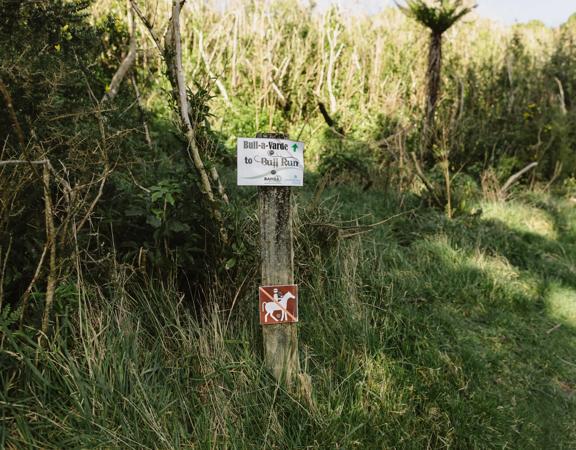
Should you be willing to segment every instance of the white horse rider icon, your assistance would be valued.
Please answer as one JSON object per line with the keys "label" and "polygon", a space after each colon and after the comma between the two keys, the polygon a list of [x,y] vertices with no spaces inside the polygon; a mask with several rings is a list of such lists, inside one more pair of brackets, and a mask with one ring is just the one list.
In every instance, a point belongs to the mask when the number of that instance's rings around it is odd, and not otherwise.
{"label": "white horse rider icon", "polygon": [[[265,322],[268,322],[269,315],[275,322],[282,321],[286,321],[288,314],[287,308],[288,300],[297,298],[290,291],[283,295],[279,292],[277,288],[273,288],[273,301],[267,302],[262,302],[262,311],[266,311],[264,319]],[[276,318],[273,314],[277,311],[281,311],[280,319]]]}

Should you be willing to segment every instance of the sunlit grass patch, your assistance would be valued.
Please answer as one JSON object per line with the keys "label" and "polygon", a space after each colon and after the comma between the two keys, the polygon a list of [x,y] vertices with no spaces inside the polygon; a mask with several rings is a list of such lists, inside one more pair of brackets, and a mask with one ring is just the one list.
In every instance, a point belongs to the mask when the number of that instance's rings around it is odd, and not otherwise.
{"label": "sunlit grass patch", "polygon": [[477,250],[473,255],[469,256],[463,264],[468,267],[475,268],[482,272],[492,283],[492,289],[491,294],[498,296],[519,298],[526,300],[534,301],[539,297],[538,282],[536,278],[512,265],[509,260],[501,255],[489,255],[479,250]]}
{"label": "sunlit grass patch", "polygon": [[522,270],[510,263],[506,257],[477,248],[471,250],[460,248],[443,233],[417,242],[412,247],[417,259],[417,284],[411,283],[412,289],[422,293],[422,297],[428,300],[445,301],[456,304],[465,309],[466,314],[473,313],[483,314],[493,307],[520,308],[533,307],[537,305],[540,297],[538,279],[528,272]]}
{"label": "sunlit grass patch", "polygon": [[556,284],[550,286],[550,291],[547,296],[546,301],[547,310],[550,317],[562,322],[568,325],[576,327],[576,289],[564,287]]}
{"label": "sunlit grass patch", "polygon": [[[92,307],[82,314],[82,347],[60,338],[46,351],[39,352],[41,372],[33,370],[37,349],[11,333],[3,362],[20,365],[20,376],[10,381],[0,400],[9,413],[5,433],[0,426],[0,442],[17,447],[164,448],[453,448],[573,448],[576,441],[574,386],[576,375],[576,283],[572,284],[573,251],[560,232],[557,240],[503,223],[522,224],[522,217],[541,206],[513,206],[498,218],[466,217],[450,221],[428,210],[393,227],[387,224],[367,234],[316,247],[312,237],[302,234],[296,278],[301,288],[301,320],[298,325],[301,365],[312,380],[311,399],[295,395],[278,386],[263,365],[261,332],[253,304],[257,275],[239,298],[234,314],[214,307],[199,318],[176,290],[155,285],[119,286],[108,299],[87,293]],[[341,189],[345,212],[360,217],[368,201],[380,201],[376,196]],[[558,223],[571,224],[570,210],[548,208],[544,203],[541,208]],[[395,205],[380,204],[377,219],[396,214]],[[209,294],[215,306],[219,285]],[[77,326],[70,323],[66,332],[78,333]]]}
{"label": "sunlit grass patch", "polygon": [[483,214],[483,219],[490,219],[500,221],[504,223],[511,229],[520,232],[532,233],[538,235],[547,239],[556,240],[558,236],[553,219],[549,213],[540,208],[517,202],[510,202],[506,203],[500,202],[486,202],[482,204]]}
{"label": "sunlit grass patch", "polygon": [[394,370],[395,362],[387,360],[383,354],[374,358],[367,358],[363,367],[364,375],[363,380],[357,385],[362,391],[362,404],[364,408],[369,409],[376,407],[387,409],[395,414],[404,414],[408,408],[406,400],[402,398],[404,395],[404,390],[396,382],[398,373]]}
{"label": "sunlit grass patch", "polygon": [[478,249],[473,254],[467,258],[469,266],[478,268],[478,269],[490,274],[500,280],[512,282],[520,277],[520,271],[516,268],[505,258],[498,254],[493,256],[489,255]]}

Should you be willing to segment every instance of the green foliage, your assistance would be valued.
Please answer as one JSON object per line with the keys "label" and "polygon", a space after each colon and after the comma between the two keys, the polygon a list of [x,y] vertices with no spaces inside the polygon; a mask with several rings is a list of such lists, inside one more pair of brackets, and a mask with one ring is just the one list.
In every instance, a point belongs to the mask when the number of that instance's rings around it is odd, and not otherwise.
{"label": "green foliage", "polygon": [[22,309],[20,308],[16,309],[12,309],[11,305],[7,304],[0,312],[0,332],[3,334],[7,332],[14,327],[15,323],[16,325],[22,313]]}
{"label": "green foliage", "polygon": [[424,0],[407,0],[405,6],[397,4],[401,11],[406,15],[429,29],[435,34],[441,35],[450,28],[458,21],[473,10],[476,6],[470,7],[464,6],[462,0],[436,0],[435,4],[431,4]]}
{"label": "green foliage", "polygon": [[321,154],[318,166],[318,172],[322,175],[329,177],[336,185],[340,182],[365,183],[369,180],[369,175],[372,165],[372,161],[370,153],[366,151],[366,147],[362,145],[358,145],[342,144],[339,140],[334,140],[329,143]]}
{"label": "green foliage", "polygon": [[[50,193],[57,208],[54,219],[58,232],[59,277],[64,286],[71,271],[84,267],[68,260],[80,249],[99,259],[100,265],[91,263],[90,278],[106,283],[110,254],[118,261],[143,264],[141,268],[162,278],[172,272],[196,280],[205,277],[213,240],[210,236],[214,229],[198,188],[184,139],[176,132],[169,100],[155,62],[126,77],[117,97],[103,107],[100,102],[129,45],[124,5],[107,8],[102,16],[89,17],[91,1],[58,1],[52,2],[12,2],[0,20],[0,79],[5,85],[15,112],[0,107],[0,136],[5,136],[2,159],[49,159],[58,174],[74,191],[74,198],[66,196],[64,183],[52,178]],[[6,296],[13,305],[17,303],[30,282],[40,259],[46,238],[42,183],[38,182],[43,172],[26,166],[8,166],[4,170],[0,187],[3,196],[0,205],[0,246],[5,250],[11,238],[13,243],[4,279]],[[199,78],[189,93],[191,119],[197,128],[198,146],[217,162],[229,163],[228,153],[209,124],[211,91]],[[164,99],[151,104],[149,111],[138,106],[130,78],[134,74],[142,93],[158,92]],[[78,226],[86,213],[94,216],[76,236],[71,236],[71,223]],[[152,145],[145,140],[142,121],[148,121]],[[24,143],[14,131],[15,119],[21,127]],[[42,290],[45,272],[41,271],[38,289]],[[105,181],[98,195],[98,186],[104,175]],[[6,101],[3,94],[0,98],[2,106]],[[66,301],[57,296],[57,303]]]}
{"label": "green foliage", "polygon": [[[320,16],[293,0],[250,3],[226,15],[205,5],[182,18],[184,58],[192,120],[201,154],[217,164],[232,203],[222,209],[230,241],[225,249],[217,245],[215,224],[204,201],[179,127],[163,63],[138,26],[138,62],[111,104],[98,103],[127,50],[129,36],[124,2],[114,0],[0,1],[0,76],[15,111],[8,110],[5,92],[0,98],[1,159],[50,159],[54,172],[47,190],[41,182],[42,166],[2,166],[0,180],[0,303],[0,447],[225,448],[573,448],[576,441],[574,399],[576,219],[574,209],[576,82],[574,17],[555,32],[537,23],[502,29],[483,21],[455,31],[445,46],[444,92],[438,103],[438,164],[425,174],[443,196],[448,168],[454,220],[426,207],[414,193],[417,183],[408,154],[417,149],[423,90],[417,25],[392,8],[376,18],[345,17],[337,7]],[[263,368],[259,349],[261,334],[253,304],[259,277],[258,221],[255,189],[235,187],[234,138],[263,131],[285,131],[306,143],[306,184],[324,186],[315,194],[308,187],[298,191],[295,229],[296,279],[302,290],[300,337],[303,365],[313,380],[313,401],[280,388]],[[488,172],[500,183],[531,161],[540,162],[530,181],[560,180],[563,200],[515,191],[507,204],[482,201],[478,184]],[[400,8],[409,16],[440,35],[471,10],[458,1],[413,1]],[[49,257],[40,264],[46,241],[45,194],[53,201],[57,234],[56,284],[50,330],[39,340],[38,328],[46,297]],[[20,301],[38,269],[25,318]],[[322,101],[336,125],[328,128],[316,105]],[[166,11],[139,2],[147,17],[161,17]],[[131,82],[133,75],[141,94],[138,102]],[[23,145],[13,118],[22,127]]]}
{"label": "green foliage", "polygon": [[[576,336],[576,282],[573,271],[576,240],[573,207],[545,196],[531,196],[508,204],[483,203],[484,215],[448,221],[438,212],[424,210],[400,216],[363,236],[341,241],[328,249],[304,244],[297,264],[302,296],[299,330],[303,362],[313,382],[313,403],[278,386],[262,367],[256,311],[251,308],[257,283],[251,279],[239,287],[234,311],[212,309],[200,322],[173,285],[120,277],[107,291],[83,290],[80,311],[63,313],[52,342],[44,349],[20,330],[2,329],[0,395],[3,417],[0,445],[4,447],[103,447],[334,448],[422,448],[427,446],[461,448],[571,448],[576,441],[574,391]],[[366,223],[400,213],[398,199],[341,187],[329,190],[329,198],[339,197],[340,205],[323,219],[346,220],[370,214]],[[297,216],[317,220],[300,209]],[[311,226],[304,221],[299,232]]]}
{"label": "green foliage", "polygon": [[[501,66],[493,59],[467,67],[462,77],[462,61],[449,59],[446,66],[449,77],[449,90],[461,99],[454,98],[453,103],[445,102],[441,107],[441,116],[450,119],[455,110],[459,115],[455,134],[452,138],[450,156],[453,164],[476,176],[489,167],[495,168],[501,177],[507,177],[534,161],[539,163],[537,172],[539,179],[550,179],[560,165],[562,177],[573,173],[576,168],[572,150],[576,144],[572,128],[565,125],[572,119],[573,108],[569,106],[566,93],[576,72],[570,66],[571,57],[562,50],[565,46],[560,39],[549,59],[542,60],[532,53],[518,30],[507,44],[505,63]],[[562,87],[564,107],[561,100],[560,87]]]}
{"label": "green foliage", "polygon": [[[450,177],[450,191],[452,212],[453,216],[472,214],[482,197],[482,193],[477,181],[473,176],[461,172],[457,173],[451,170]],[[427,172],[427,179],[436,188],[435,195],[443,204],[447,203],[446,183],[444,169],[445,162],[436,165]],[[422,190],[420,194],[421,198],[430,206],[436,206],[430,192],[426,190]]]}
{"label": "green foliage", "polygon": [[[87,24],[88,1],[58,1],[34,2],[16,1],[2,2],[0,24],[0,81],[5,85],[0,100],[0,135],[3,143],[2,159],[52,159],[56,167],[68,169],[68,179],[71,184],[89,183],[104,165],[93,154],[98,153],[100,136],[97,122],[89,112],[94,104],[89,95],[86,83],[92,83],[100,71],[94,71],[95,78],[83,72],[84,66],[98,57],[98,31]],[[4,169],[0,183],[2,201],[0,205],[0,237],[3,249],[12,238],[12,250],[4,279],[6,296],[12,300],[19,299],[30,281],[39,261],[45,239],[45,220],[42,206],[43,192],[40,178],[43,170],[22,166],[15,166]],[[110,158],[114,159],[114,146],[110,144]],[[10,99],[12,112],[8,106],[7,95]]]}

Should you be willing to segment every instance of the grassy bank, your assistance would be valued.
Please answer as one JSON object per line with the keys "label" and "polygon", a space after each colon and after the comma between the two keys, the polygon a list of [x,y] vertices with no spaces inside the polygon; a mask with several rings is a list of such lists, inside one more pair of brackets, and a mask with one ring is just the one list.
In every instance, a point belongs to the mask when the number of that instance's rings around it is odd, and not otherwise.
{"label": "grassy bank", "polygon": [[[313,227],[300,206],[298,280],[301,287],[301,357],[313,384],[313,403],[280,389],[262,367],[260,335],[254,296],[257,276],[247,281],[231,311],[215,308],[200,318],[170,286],[141,285],[119,266],[116,284],[70,296],[66,308],[59,312],[56,336],[42,349],[24,332],[10,331],[8,314],[2,315],[2,368],[18,369],[0,372],[0,446],[10,448],[42,447],[201,448],[572,448],[576,447],[576,213],[569,201],[533,194],[508,203],[482,203],[482,214],[447,221],[436,212],[412,212],[409,199],[401,208],[399,200],[383,201],[383,193],[340,189],[327,191],[323,205],[343,220],[369,213],[362,221],[371,222],[402,212],[406,213],[364,234],[341,240],[328,236],[322,245],[306,245]],[[222,304],[217,288],[210,294],[215,304]]]}

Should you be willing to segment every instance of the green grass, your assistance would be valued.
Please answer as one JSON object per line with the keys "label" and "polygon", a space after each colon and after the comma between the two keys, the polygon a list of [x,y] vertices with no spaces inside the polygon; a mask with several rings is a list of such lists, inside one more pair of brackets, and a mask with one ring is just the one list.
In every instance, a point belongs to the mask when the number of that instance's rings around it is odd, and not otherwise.
{"label": "green grass", "polygon": [[[399,448],[403,449],[452,448],[570,449],[576,447],[576,216],[573,206],[560,199],[534,193],[505,203],[482,203],[483,215],[447,220],[434,211],[420,210],[402,215],[366,234],[339,241],[310,224],[321,218],[305,210],[308,193],[299,196],[298,267],[297,280],[301,288],[300,350],[303,364],[313,381],[313,405],[277,386],[261,365],[261,340],[254,297],[258,279],[248,280],[232,311],[215,307],[199,319],[172,288],[151,283],[139,287],[131,281],[118,282],[107,296],[87,289],[59,318],[58,332],[46,349],[40,349],[25,334],[2,325],[0,446],[11,448],[113,447],[130,448]],[[362,222],[369,223],[418,206],[413,198],[400,200],[389,195],[339,187],[326,192],[323,207],[344,220],[363,216]],[[226,305],[217,286],[210,295],[213,304]]]}

